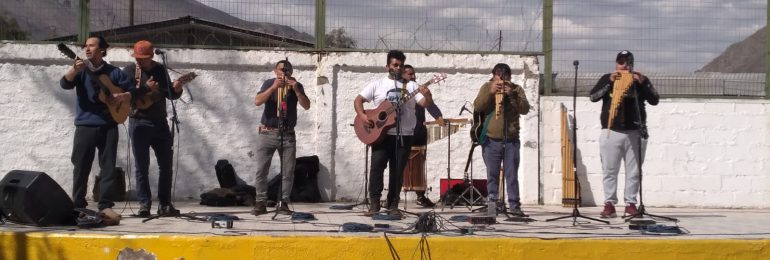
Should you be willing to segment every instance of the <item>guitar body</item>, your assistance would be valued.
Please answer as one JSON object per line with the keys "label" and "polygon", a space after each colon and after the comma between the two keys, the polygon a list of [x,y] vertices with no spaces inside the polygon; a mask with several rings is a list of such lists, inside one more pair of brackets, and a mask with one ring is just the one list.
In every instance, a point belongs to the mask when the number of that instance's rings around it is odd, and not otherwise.
{"label": "guitar body", "polygon": [[111,94],[117,94],[125,92],[123,89],[113,84],[107,75],[102,74],[97,77],[100,84],[102,88],[106,88],[108,91],[100,91],[98,97],[99,100],[107,106],[111,116],[119,125],[125,122],[130,112],[130,102],[113,102]]}
{"label": "guitar body", "polygon": [[394,113],[388,113],[388,111],[392,111],[393,106],[391,102],[383,101],[377,108],[364,111],[368,118],[374,122],[374,127],[366,127],[366,124],[357,117],[354,119],[354,130],[359,140],[365,144],[372,145],[379,143],[385,136],[386,131],[388,130],[396,124],[396,119]]}
{"label": "guitar body", "polygon": [[[137,109],[146,109],[156,102],[163,98],[160,94],[160,91],[154,91],[148,88],[148,92],[144,95],[134,100],[134,107]],[[179,77],[176,81],[183,85],[188,83],[198,76],[193,72],[189,72]]]}
{"label": "guitar body", "polygon": [[159,91],[148,91],[146,94],[138,98],[134,101],[135,108],[140,109],[146,109],[159,100]]}
{"label": "guitar body", "polygon": [[470,135],[471,139],[474,143],[478,143],[480,138],[485,118],[485,114],[480,112],[477,112],[473,113],[473,123],[470,130]]}

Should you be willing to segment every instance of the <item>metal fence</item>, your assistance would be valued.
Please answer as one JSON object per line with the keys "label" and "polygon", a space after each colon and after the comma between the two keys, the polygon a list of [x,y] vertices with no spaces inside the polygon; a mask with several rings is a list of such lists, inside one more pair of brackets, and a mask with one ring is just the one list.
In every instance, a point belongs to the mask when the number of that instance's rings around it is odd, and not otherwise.
{"label": "metal fence", "polygon": [[[0,40],[33,41],[80,41],[88,32],[106,35],[111,42],[129,44],[139,39],[150,39],[159,45],[210,48],[277,48],[323,51],[358,49],[369,50],[399,49],[418,52],[498,52],[540,55],[543,73],[554,77],[544,77],[544,94],[564,94],[563,77],[574,72],[573,61],[580,60],[579,73],[605,73],[613,70],[615,54],[621,50],[631,50],[636,56],[636,70],[649,74],[676,74],[680,80],[670,80],[671,88],[695,89],[692,95],[730,95],[732,73],[758,73],[766,75],[767,68],[764,54],[768,49],[767,35],[757,32],[767,24],[768,1],[754,0],[702,1],[698,0],[656,1],[570,0],[496,0],[474,1],[444,0],[400,0],[378,1],[344,0],[252,0],[248,1],[204,0],[4,0],[0,2]],[[766,96],[766,77],[751,76],[736,95]],[[715,75],[722,77],[723,87],[706,84]],[[721,74],[706,74],[698,72],[717,72]]]}

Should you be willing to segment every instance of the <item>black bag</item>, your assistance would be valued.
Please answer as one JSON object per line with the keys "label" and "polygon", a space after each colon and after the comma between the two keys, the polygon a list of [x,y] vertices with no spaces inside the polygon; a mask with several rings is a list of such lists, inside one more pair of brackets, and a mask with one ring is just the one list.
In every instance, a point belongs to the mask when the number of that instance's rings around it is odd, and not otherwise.
{"label": "black bag", "polygon": [[201,200],[200,204],[210,206],[238,206],[238,201],[235,193],[233,190],[225,188],[216,188],[200,195]]}
{"label": "black bag", "polygon": [[221,159],[216,162],[215,169],[216,175],[221,188],[231,188],[237,185],[236,176],[235,170],[228,160]]}
{"label": "black bag", "polygon": [[[293,202],[303,202],[316,203],[321,201],[320,191],[317,184],[319,165],[319,157],[314,155],[315,156],[309,156],[296,158],[295,164],[294,179],[290,200]],[[268,181],[268,190],[267,194],[268,200],[277,201],[278,197],[278,194],[282,178],[281,174],[278,174]]]}

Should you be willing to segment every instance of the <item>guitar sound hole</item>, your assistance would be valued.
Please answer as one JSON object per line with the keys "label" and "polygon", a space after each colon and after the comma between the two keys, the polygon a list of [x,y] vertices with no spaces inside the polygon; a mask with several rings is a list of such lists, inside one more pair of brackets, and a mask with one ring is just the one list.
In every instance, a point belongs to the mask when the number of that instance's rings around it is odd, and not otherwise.
{"label": "guitar sound hole", "polygon": [[383,121],[387,118],[387,114],[383,112],[380,113],[379,112],[377,117],[379,121]]}

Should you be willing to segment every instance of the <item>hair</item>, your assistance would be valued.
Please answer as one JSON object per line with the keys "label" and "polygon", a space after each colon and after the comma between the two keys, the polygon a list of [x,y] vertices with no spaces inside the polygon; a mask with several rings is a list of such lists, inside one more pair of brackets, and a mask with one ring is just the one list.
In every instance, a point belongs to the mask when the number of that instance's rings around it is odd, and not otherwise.
{"label": "hair", "polygon": [[510,76],[512,73],[511,69],[507,64],[503,63],[499,63],[495,65],[492,71],[492,72],[493,79],[495,75],[505,76],[504,75]]}
{"label": "hair", "polygon": [[404,63],[406,59],[406,57],[403,52],[402,52],[398,50],[392,50],[388,52],[387,56],[386,65],[389,65],[390,61],[394,58]]}
{"label": "hair", "polygon": [[88,37],[88,39],[93,38],[95,38],[99,40],[99,42],[98,47],[103,50],[103,55],[101,56],[106,57],[107,55],[107,50],[109,47],[109,45],[106,39],[101,35],[92,35]]}
{"label": "hair", "polygon": [[[286,60],[281,60],[276,63],[275,68],[277,68],[280,64],[284,64],[284,70],[287,70],[291,72],[287,74],[292,74],[290,73],[293,72],[293,67],[291,63],[288,60],[284,59]],[[290,75],[286,75],[288,76]]]}
{"label": "hair", "polygon": [[404,65],[403,68],[404,70],[409,69],[415,70],[414,67],[408,64]]}

